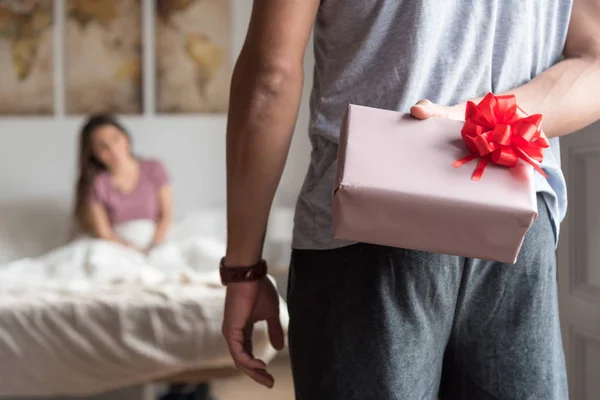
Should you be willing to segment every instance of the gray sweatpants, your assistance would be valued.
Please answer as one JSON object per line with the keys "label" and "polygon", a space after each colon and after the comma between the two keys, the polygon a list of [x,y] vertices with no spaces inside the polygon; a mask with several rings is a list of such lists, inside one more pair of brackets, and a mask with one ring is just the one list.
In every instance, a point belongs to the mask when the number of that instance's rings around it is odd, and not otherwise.
{"label": "gray sweatpants", "polygon": [[528,233],[516,264],[509,265],[473,259],[364,244],[358,244],[334,250],[294,250],[288,289],[288,304],[290,316],[289,338],[296,400],[404,400],[439,399],[568,400],[565,365],[559,324],[554,239],[553,231],[545,203],[538,197],[539,216]]}

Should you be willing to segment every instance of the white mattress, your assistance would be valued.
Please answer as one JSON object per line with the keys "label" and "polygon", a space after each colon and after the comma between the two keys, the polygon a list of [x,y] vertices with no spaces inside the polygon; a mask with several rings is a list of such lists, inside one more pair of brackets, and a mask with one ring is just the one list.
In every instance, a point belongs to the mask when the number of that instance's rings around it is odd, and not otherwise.
{"label": "white mattress", "polygon": [[[91,394],[141,383],[189,369],[226,367],[233,366],[225,343],[220,333],[225,290],[220,286],[217,267],[224,248],[223,240],[195,235],[187,229],[174,229],[175,235],[163,246],[147,257],[119,245],[83,238],[39,258],[22,259],[0,266],[0,396],[75,395]],[[118,227],[122,236],[146,243],[151,236],[153,225],[144,220]],[[268,362],[276,354],[269,344],[265,324],[259,324],[255,330],[255,355]],[[281,299],[281,318],[285,328],[288,321],[286,306]]]}

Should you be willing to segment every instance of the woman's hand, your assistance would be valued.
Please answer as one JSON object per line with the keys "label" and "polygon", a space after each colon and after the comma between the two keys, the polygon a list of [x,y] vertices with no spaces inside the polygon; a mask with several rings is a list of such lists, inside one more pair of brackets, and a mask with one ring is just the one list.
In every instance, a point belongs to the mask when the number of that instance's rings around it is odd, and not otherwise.
{"label": "woman's hand", "polygon": [[156,247],[160,246],[161,242],[153,241],[150,245],[145,248],[141,250],[145,255],[149,255],[151,251],[155,249]]}
{"label": "woman's hand", "polygon": [[106,211],[103,205],[99,203],[91,203],[89,209],[93,231],[97,238],[121,244],[123,246],[143,252],[143,250],[118,236],[111,225]]}
{"label": "woman's hand", "polygon": [[126,247],[137,251],[141,253],[145,253],[145,248],[137,246],[121,238],[115,236],[115,237],[112,241],[120,244]]}

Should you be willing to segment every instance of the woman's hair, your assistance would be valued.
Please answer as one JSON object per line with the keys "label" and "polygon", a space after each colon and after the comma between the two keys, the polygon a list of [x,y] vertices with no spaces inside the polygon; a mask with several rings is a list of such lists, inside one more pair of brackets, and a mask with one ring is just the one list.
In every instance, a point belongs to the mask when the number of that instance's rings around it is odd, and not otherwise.
{"label": "woman's hair", "polygon": [[93,149],[93,133],[100,127],[109,125],[118,129],[130,140],[130,136],[121,124],[113,117],[109,115],[100,114],[90,116],[81,130],[79,138],[79,151],[78,170],[79,170],[75,194],[75,216],[81,227],[87,230],[86,215],[86,200],[88,196],[90,188],[97,174],[107,169],[103,163],[95,157]]}

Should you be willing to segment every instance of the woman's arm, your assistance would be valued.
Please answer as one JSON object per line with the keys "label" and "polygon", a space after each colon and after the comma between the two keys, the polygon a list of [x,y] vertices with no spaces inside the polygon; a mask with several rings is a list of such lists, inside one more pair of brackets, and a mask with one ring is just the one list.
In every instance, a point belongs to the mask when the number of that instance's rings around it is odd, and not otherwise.
{"label": "woman's arm", "polygon": [[171,185],[168,184],[161,187],[158,194],[159,198],[160,215],[158,220],[154,238],[148,250],[149,250],[156,246],[161,244],[164,240],[172,221],[172,190]]}
{"label": "woman's arm", "polygon": [[101,203],[91,202],[88,206],[91,225],[93,232],[98,238],[119,243],[125,246],[134,248],[135,247],[117,235],[112,228],[106,211],[104,207]]}

